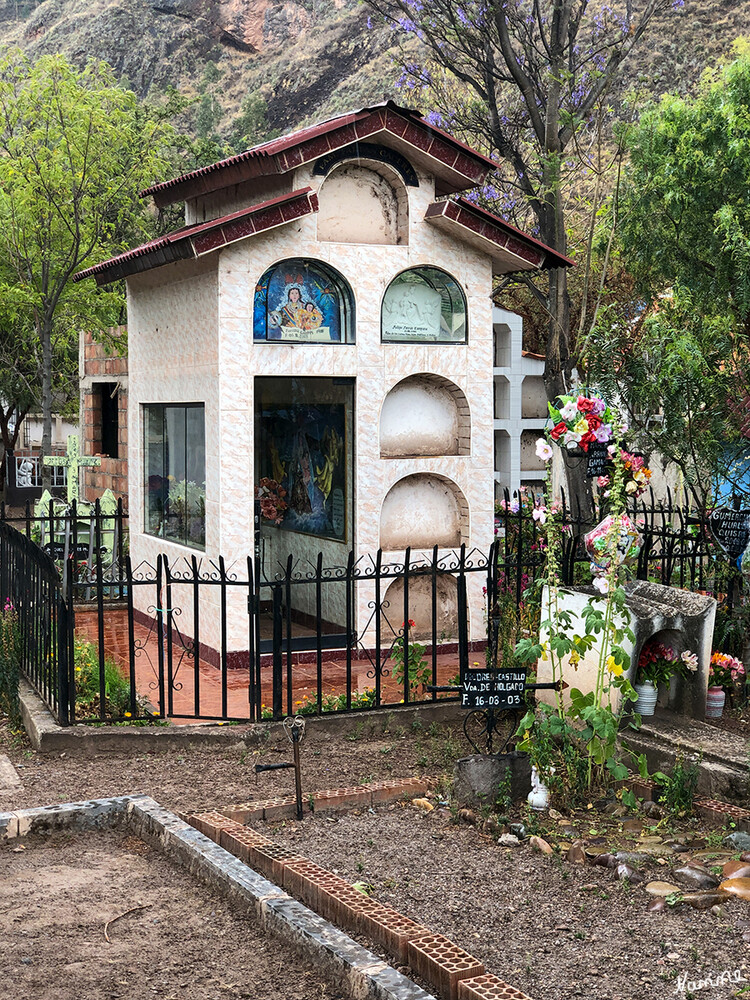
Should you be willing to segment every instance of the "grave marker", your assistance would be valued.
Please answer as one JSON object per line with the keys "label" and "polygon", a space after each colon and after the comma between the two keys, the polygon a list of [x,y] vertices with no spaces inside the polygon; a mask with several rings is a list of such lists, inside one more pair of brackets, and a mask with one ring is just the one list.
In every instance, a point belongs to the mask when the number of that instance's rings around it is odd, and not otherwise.
{"label": "grave marker", "polygon": [[734,562],[739,559],[747,547],[750,537],[750,510],[736,510],[723,507],[719,507],[712,511],[709,520],[709,524],[713,537]]}
{"label": "grave marker", "polygon": [[97,457],[85,456],[81,454],[79,438],[75,433],[67,436],[67,448],[65,456],[43,456],[43,462],[44,466],[63,467],[67,468],[67,501],[69,505],[79,500],[79,477],[78,473],[80,467],[97,467],[101,465],[101,460]]}
{"label": "grave marker", "polygon": [[587,454],[587,478],[596,478],[600,476],[608,475],[611,470],[611,463],[609,457],[608,448],[607,444],[594,441],[589,446]]}

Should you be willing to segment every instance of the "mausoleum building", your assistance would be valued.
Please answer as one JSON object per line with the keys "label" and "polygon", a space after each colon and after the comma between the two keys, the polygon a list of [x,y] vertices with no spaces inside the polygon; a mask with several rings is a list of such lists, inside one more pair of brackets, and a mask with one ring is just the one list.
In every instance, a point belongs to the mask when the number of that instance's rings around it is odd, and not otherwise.
{"label": "mausoleum building", "polygon": [[[158,553],[243,565],[256,553],[268,578],[292,556],[295,563],[314,562],[321,551],[325,565],[345,564],[350,548],[358,555],[383,550],[385,560],[405,550],[489,549],[494,532],[495,458],[493,276],[568,266],[570,261],[465,198],[464,193],[481,185],[496,164],[425,121],[419,113],[388,102],[301,130],[148,189],[158,207],[185,202],[185,227],[81,273],[102,283],[127,278],[129,346],[128,409],[131,557],[153,563]],[[469,596],[473,632],[484,631],[480,578]],[[256,519],[256,489],[262,484],[261,517]],[[341,612],[332,606],[325,613],[333,619]]]}

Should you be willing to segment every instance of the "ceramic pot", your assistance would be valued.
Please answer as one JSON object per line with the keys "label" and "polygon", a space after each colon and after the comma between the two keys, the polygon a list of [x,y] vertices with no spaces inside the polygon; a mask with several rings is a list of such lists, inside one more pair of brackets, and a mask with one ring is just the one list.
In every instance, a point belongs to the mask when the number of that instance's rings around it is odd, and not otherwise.
{"label": "ceramic pot", "polygon": [[653,716],[657,699],[658,691],[652,682],[646,681],[642,683],[634,685],[635,690],[638,695],[637,701],[634,706],[634,710],[642,716]]}
{"label": "ceramic pot", "polygon": [[722,717],[726,696],[725,691],[720,687],[709,687],[707,692],[705,718],[718,718]]}
{"label": "ceramic pot", "polygon": [[548,807],[549,801],[549,791],[540,778],[536,768],[532,766],[531,771],[531,782],[532,788],[527,797],[527,801],[532,810],[539,811],[543,811]]}

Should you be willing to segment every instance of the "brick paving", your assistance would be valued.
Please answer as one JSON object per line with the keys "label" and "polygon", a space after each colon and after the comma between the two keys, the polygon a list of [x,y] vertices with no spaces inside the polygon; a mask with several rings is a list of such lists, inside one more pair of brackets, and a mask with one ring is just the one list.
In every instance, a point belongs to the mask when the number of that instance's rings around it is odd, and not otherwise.
{"label": "brick paving", "polygon": [[[194,661],[174,643],[172,666],[171,707],[168,700],[169,670],[165,655],[165,715],[177,724],[193,722],[195,718],[208,720],[217,718],[248,719],[248,669],[235,667],[226,671],[226,713],[222,701],[221,669],[201,659],[196,670]],[[136,692],[159,708],[159,653],[156,631],[134,621],[133,628]],[[130,643],[126,608],[110,608],[104,615],[104,651],[128,676],[130,668]],[[298,710],[318,690],[316,658],[309,653],[292,655],[292,710]],[[324,651],[321,671],[323,696],[343,694],[346,690],[346,660],[344,651]],[[352,660],[352,696],[374,687],[373,666],[368,658]],[[79,611],[75,612],[76,636],[98,645],[97,611]],[[445,684],[458,673],[457,652],[438,653],[438,684]],[[272,702],[272,671],[269,655],[263,655],[261,662],[261,703],[270,709]],[[390,662],[389,675],[381,678],[381,703],[399,704],[404,693],[390,675]],[[287,707],[287,663],[284,655],[283,710]]]}

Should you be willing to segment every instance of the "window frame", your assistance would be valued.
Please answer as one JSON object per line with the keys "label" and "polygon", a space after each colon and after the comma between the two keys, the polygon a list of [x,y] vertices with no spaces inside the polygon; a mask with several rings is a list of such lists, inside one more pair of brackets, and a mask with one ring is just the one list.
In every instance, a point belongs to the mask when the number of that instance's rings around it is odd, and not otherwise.
{"label": "window frame", "polygon": [[[313,344],[317,346],[340,346],[353,345],[356,341],[356,305],[354,292],[350,284],[343,274],[326,262],[307,257],[292,257],[280,260],[265,269],[256,283],[252,306],[252,339],[254,344]],[[257,295],[262,289],[264,282],[270,283],[276,271],[282,268],[318,270],[330,282],[334,285],[338,293],[340,340],[315,340],[303,337],[268,338],[268,317],[269,313],[267,290],[265,300],[265,336],[259,337],[255,335],[256,325]]]}
{"label": "window frame", "polygon": [[[142,488],[144,492],[143,515],[143,534],[188,548],[202,551],[206,550],[205,504],[206,498],[206,471],[205,448],[206,437],[205,402],[180,402],[160,403],[141,403],[142,418],[143,470]],[[185,516],[185,524],[180,537],[168,535],[166,529],[171,515],[169,511],[169,490],[164,491],[164,483],[170,480],[166,414],[167,410],[182,410],[184,415],[184,450],[181,457],[182,467],[185,471],[185,482],[192,481],[187,479],[188,457],[198,447],[198,442],[189,440],[188,427],[188,411],[199,411],[202,417],[203,479],[201,486],[203,513],[202,542],[191,539],[189,531],[189,519]],[[162,432],[161,437],[161,482],[155,502],[163,504],[158,531],[152,530],[149,523],[153,511],[150,484],[152,474],[149,470],[149,428],[150,412],[161,409]]]}
{"label": "window frame", "polygon": [[[434,264],[420,264],[401,270],[387,284],[381,300],[380,319],[380,343],[385,344],[413,344],[443,346],[466,346],[469,342],[469,312],[467,295],[461,283],[447,270]],[[464,337],[459,340],[450,340],[384,337],[383,315],[386,298],[391,287],[399,281],[404,275],[416,272],[421,272],[426,270],[437,272],[447,278],[457,289],[463,306],[464,314]],[[423,282],[433,289],[438,290],[429,280],[423,277]]]}

